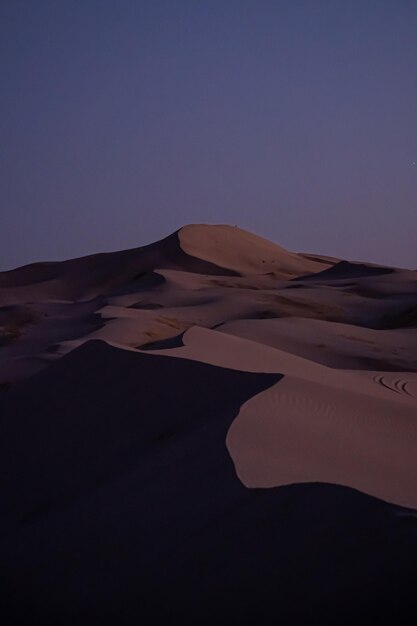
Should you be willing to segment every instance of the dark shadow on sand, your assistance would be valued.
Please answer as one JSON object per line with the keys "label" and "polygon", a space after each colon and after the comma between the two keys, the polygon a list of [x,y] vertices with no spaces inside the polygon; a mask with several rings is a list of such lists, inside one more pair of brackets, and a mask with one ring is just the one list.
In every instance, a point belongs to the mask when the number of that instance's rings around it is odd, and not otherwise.
{"label": "dark shadow on sand", "polygon": [[417,569],[417,534],[415,518],[397,515],[395,507],[347,488],[314,484],[271,489],[246,489],[237,477],[225,444],[226,434],[242,403],[280,380],[280,375],[244,373],[180,359],[122,351],[95,340],[82,346],[1,398],[0,468],[3,479],[0,512],[0,538],[3,624],[82,625],[245,625],[349,623],[353,619],[387,616],[398,618],[403,608],[414,608],[414,586]]}

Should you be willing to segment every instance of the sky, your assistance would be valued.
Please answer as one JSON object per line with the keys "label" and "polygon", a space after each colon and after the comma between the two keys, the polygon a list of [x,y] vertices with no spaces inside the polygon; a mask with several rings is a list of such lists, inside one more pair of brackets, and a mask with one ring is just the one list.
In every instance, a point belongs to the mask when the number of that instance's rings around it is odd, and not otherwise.
{"label": "sky", "polygon": [[35,261],[64,259],[102,251],[131,248],[157,241],[187,223],[228,223],[245,228],[292,250],[326,254],[348,259],[417,269],[417,0],[0,0],[0,271]]}

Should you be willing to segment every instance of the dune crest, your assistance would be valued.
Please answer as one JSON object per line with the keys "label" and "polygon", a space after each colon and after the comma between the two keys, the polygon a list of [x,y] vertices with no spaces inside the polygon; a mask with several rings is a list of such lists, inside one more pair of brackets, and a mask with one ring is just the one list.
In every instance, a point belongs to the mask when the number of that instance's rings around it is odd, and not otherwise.
{"label": "dune crest", "polygon": [[187,254],[237,272],[242,275],[265,273],[273,273],[281,278],[291,278],[305,274],[318,272],[330,266],[330,262],[312,260],[291,252],[263,238],[236,227],[225,225],[189,225],[180,229],[178,233],[181,247]]}
{"label": "dune crest", "polygon": [[281,486],[299,482],[323,482],[345,485],[396,504],[417,509],[417,477],[415,471],[415,461],[417,453],[417,373],[404,373],[401,378],[392,374],[346,371],[327,367],[304,358],[254,342],[204,329],[192,328],[182,337],[183,347],[156,352],[242,371],[284,374],[284,378],[272,388],[249,400],[242,408],[229,430],[226,442],[238,475],[245,485],[252,488]]}

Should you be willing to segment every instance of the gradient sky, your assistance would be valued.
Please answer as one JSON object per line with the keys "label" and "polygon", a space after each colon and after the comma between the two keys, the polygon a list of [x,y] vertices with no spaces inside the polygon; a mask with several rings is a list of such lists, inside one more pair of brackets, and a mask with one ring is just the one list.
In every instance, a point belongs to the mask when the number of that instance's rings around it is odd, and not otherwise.
{"label": "gradient sky", "polygon": [[100,251],[134,247],[158,240],[184,224],[200,222],[237,224],[294,250],[417,268],[417,0],[145,0],[0,0],[1,129],[0,270],[37,260],[62,259]]}

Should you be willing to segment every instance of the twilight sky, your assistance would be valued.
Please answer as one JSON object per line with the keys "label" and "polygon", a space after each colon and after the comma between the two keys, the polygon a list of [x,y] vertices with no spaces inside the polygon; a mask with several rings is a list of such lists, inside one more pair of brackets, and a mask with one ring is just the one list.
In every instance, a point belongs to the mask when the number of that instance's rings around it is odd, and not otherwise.
{"label": "twilight sky", "polygon": [[0,7],[0,271],[37,260],[62,259],[95,252],[135,247],[160,239],[185,223],[234,223],[292,249],[417,268],[417,0],[1,0]]}

